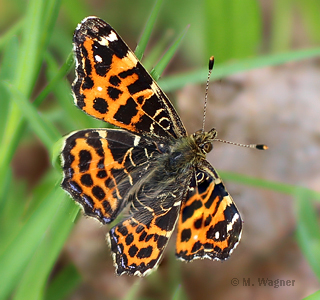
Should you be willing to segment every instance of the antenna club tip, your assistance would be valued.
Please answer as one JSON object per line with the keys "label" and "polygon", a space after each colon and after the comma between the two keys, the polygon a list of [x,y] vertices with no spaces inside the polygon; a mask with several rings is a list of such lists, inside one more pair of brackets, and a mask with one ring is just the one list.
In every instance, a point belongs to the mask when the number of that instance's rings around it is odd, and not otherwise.
{"label": "antenna club tip", "polygon": [[256,149],[263,150],[267,150],[269,147],[266,145],[262,144],[258,144],[257,146],[256,144]]}
{"label": "antenna club tip", "polygon": [[209,70],[212,70],[214,65],[214,56],[211,56],[209,60]]}

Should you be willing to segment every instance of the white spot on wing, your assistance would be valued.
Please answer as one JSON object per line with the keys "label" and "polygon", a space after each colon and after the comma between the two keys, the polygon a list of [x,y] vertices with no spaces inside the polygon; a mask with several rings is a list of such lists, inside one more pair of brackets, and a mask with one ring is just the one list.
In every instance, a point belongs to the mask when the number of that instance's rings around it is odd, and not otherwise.
{"label": "white spot on wing", "polygon": [[139,143],[141,138],[140,136],[135,136],[134,141],[134,147],[138,146]]}
{"label": "white spot on wing", "polygon": [[99,135],[100,137],[105,139],[107,136],[107,131],[102,129],[100,130],[96,130],[96,131]]}
{"label": "white spot on wing", "polygon": [[97,87],[98,92],[99,91],[102,91],[104,89],[101,87]]}
{"label": "white spot on wing", "polygon": [[118,40],[117,34],[113,31],[112,30],[108,36],[106,36],[106,39],[111,42]]}
{"label": "white spot on wing", "polygon": [[232,230],[234,223],[239,219],[239,215],[240,214],[236,213],[235,214],[233,217],[231,222],[227,224],[227,231],[228,233],[231,229]]}
{"label": "white spot on wing", "polygon": [[138,60],[135,56],[131,51],[128,51],[126,55],[126,56],[130,61],[134,62],[135,66],[137,64]]}
{"label": "white spot on wing", "polygon": [[94,55],[96,56],[94,57],[96,61],[97,62],[102,62],[102,57],[98,55]]}
{"label": "white spot on wing", "polygon": [[220,235],[219,231],[216,231],[215,234],[215,239],[218,240],[220,236]]}

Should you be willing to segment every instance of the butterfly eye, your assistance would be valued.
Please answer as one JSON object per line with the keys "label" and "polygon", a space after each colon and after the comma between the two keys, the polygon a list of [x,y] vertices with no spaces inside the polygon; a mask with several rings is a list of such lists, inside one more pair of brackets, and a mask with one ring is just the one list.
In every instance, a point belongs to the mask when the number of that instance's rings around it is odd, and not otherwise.
{"label": "butterfly eye", "polygon": [[212,149],[213,148],[211,143],[206,143],[202,145],[200,145],[200,147],[201,149],[204,154],[205,154],[209,153]]}

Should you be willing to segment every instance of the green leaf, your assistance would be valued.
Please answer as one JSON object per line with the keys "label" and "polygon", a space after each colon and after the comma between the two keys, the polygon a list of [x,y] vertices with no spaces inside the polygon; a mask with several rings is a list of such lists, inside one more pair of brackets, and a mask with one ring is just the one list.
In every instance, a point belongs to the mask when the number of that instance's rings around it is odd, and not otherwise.
{"label": "green leaf", "polygon": [[[320,48],[314,48],[312,49],[308,49],[276,54],[257,57],[249,59],[243,59],[238,61],[219,64],[219,60],[215,56],[215,66],[211,77],[214,79],[220,79],[236,73],[269,66],[278,65],[289,62],[320,56]],[[167,93],[183,87],[187,84],[194,83],[203,83],[207,81],[208,71],[207,67],[202,69],[187,73],[185,72],[180,75],[167,76],[159,81],[159,84]]]}
{"label": "green leaf", "polygon": [[150,73],[152,77],[156,80],[158,80],[164,70],[176,52],[182,41],[189,27],[188,25],[186,28],[180,35],[166,52],[155,67],[151,71]]}
{"label": "green leaf", "polygon": [[28,122],[40,139],[49,150],[51,150],[56,140],[60,139],[60,135],[57,129],[50,123],[46,120],[39,114],[34,106],[28,100],[28,99],[13,86],[8,84],[4,84],[7,87],[16,103],[17,106],[22,114],[28,121]]}
{"label": "green leaf", "polygon": [[[261,179],[232,172],[223,171],[219,171],[220,176],[225,180],[233,181],[237,183],[264,189],[270,190],[284,194],[291,195],[295,195],[298,186],[278,182]],[[310,189],[303,187],[299,187],[299,189],[308,195],[315,200],[320,201],[320,193]]]}
{"label": "green leaf", "polygon": [[[42,55],[47,42],[49,38],[48,32],[52,32],[52,28],[48,28],[49,24],[53,28],[54,21],[57,17],[58,9],[52,9],[55,5],[59,6],[61,1],[55,0],[29,0],[25,17],[23,18],[22,35],[22,40],[17,57],[17,61],[16,68],[12,70],[15,74],[15,78],[11,83],[15,90],[15,93],[21,94],[27,99],[29,98],[35,85],[36,77],[39,72],[42,60]],[[21,121],[21,115],[19,107],[12,101],[15,99],[7,99],[11,104],[10,110],[6,120],[5,129],[2,141],[7,147],[0,147],[0,178],[4,178],[7,174],[10,162],[17,146],[23,134],[25,127],[24,121]],[[2,192],[2,183],[0,180],[0,192]],[[47,26],[42,25],[47,24]]]}
{"label": "green leaf", "polygon": [[320,29],[320,20],[319,16],[320,6],[320,2],[317,0],[296,0],[295,2],[298,4],[299,10],[303,18],[303,22],[310,38],[316,43],[320,43],[320,37],[319,33]]}
{"label": "green leaf", "polygon": [[290,48],[292,40],[292,36],[293,32],[292,28],[293,20],[293,0],[278,0],[273,2],[273,19],[271,25],[272,25],[271,40],[271,51],[273,52],[284,51],[288,51]]}
{"label": "green leaf", "polygon": [[[70,198],[66,194],[62,195],[63,192],[58,184],[55,188],[56,193],[61,195],[59,198],[60,202],[56,207],[55,212],[50,219],[52,220],[46,230],[39,244],[28,261],[27,267],[24,270],[21,280],[15,293],[14,300],[35,299],[42,299],[44,291],[48,278],[53,267],[66,240],[73,225],[72,221],[78,213],[78,208]],[[48,215],[48,210],[43,213]]]}
{"label": "green leaf", "polygon": [[320,290],[316,291],[318,292],[313,293],[313,294],[308,296],[302,299],[305,300],[320,300]]}
{"label": "green leaf", "polygon": [[[0,280],[1,284],[0,295],[0,299],[6,299],[22,275],[22,270],[24,270],[45,236],[48,229],[53,224],[57,224],[55,221],[62,213],[66,219],[70,221],[74,216],[70,215],[73,206],[75,206],[71,199],[67,201],[68,198],[58,184],[45,199],[43,199],[38,208],[31,214],[29,218],[11,243],[0,256]],[[59,225],[56,230],[62,229]],[[24,298],[28,300],[33,298]]]}
{"label": "green leaf", "polygon": [[296,207],[297,225],[296,234],[298,243],[304,255],[308,261],[310,266],[319,280],[320,280],[320,225],[318,219],[318,215],[315,208],[312,203],[312,198],[310,194],[306,193],[304,189],[297,188],[296,195]]}
{"label": "green leaf", "polygon": [[76,268],[71,264],[69,264],[60,271],[54,278],[46,291],[44,299],[47,300],[59,300],[64,299],[79,285],[81,281],[81,277]]}
{"label": "green leaf", "polygon": [[162,4],[163,0],[156,0],[156,1],[148,19],[143,31],[139,42],[134,52],[139,60],[143,59],[142,58],[148,42],[150,38],[151,34],[153,28],[157,17],[159,13],[160,8]]}
{"label": "green leaf", "polygon": [[[3,55],[2,62],[0,70],[0,82],[7,81],[12,82],[14,78],[17,61],[16,58],[18,54],[18,41],[17,37],[13,36],[8,42],[5,47]],[[4,86],[0,85],[0,101],[1,105],[0,114],[0,129],[5,128],[7,117],[10,111],[10,103],[8,100],[10,96],[7,90]],[[0,139],[3,145],[5,144],[3,140],[3,130],[0,130]]]}
{"label": "green leaf", "polygon": [[206,55],[208,58],[213,55],[219,58],[220,61],[225,61],[255,55],[261,40],[262,34],[261,15],[259,6],[257,0],[228,1],[222,0],[206,0],[204,7],[204,16],[206,36],[205,38],[206,44]]}

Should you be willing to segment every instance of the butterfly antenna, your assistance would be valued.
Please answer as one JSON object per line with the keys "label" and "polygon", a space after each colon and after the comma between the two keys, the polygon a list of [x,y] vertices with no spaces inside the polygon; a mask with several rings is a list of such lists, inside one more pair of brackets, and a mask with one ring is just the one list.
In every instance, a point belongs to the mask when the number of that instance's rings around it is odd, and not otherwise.
{"label": "butterfly antenna", "polygon": [[211,56],[209,60],[209,70],[206,84],[205,97],[204,108],[203,119],[202,132],[204,132],[204,130],[206,114],[207,103],[208,95],[209,82],[212,71],[214,64],[214,56]]}
{"label": "butterfly antenna", "polygon": [[224,140],[218,139],[213,139],[216,141],[237,146],[249,148],[252,148],[260,150],[267,150],[268,148],[268,146],[263,144],[244,144],[232,142]]}

